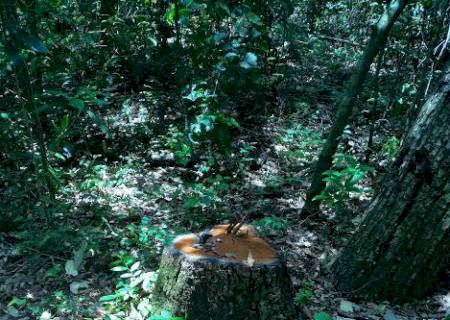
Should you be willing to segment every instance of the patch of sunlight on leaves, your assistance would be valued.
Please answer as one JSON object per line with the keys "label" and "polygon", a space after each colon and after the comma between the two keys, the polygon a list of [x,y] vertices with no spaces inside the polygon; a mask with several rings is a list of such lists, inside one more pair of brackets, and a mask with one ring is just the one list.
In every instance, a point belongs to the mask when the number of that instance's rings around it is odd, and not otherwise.
{"label": "patch of sunlight on leaves", "polygon": [[331,320],[333,319],[331,315],[325,312],[319,312],[314,314],[314,320]]}

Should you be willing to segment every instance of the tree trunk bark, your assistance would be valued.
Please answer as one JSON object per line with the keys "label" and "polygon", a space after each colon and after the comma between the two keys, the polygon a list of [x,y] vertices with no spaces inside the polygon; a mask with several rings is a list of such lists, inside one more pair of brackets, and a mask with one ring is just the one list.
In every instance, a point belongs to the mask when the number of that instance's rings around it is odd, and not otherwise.
{"label": "tree trunk bark", "polygon": [[227,233],[227,225],[218,226],[207,232],[178,237],[164,252],[162,258],[158,276],[153,295],[154,304],[158,310],[166,310],[175,315],[181,316],[188,320],[238,320],[242,319],[263,320],[286,320],[295,318],[294,310],[292,302],[291,285],[286,269],[282,261],[268,243],[256,235],[253,230],[247,226],[242,227],[237,236]]}
{"label": "tree trunk bark", "polygon": [[383,182],[379,191],[368,209],[365,220],[342,253],[333,265],[334,281],[339,290],[353,292],[357,295],[379,299],[388,299],[401,302],[421,297],[433,287],[440,272],[446,264],[450,247],[450,69],[448,66],[437,92],[429,98],[422,108],[416,121],[405,138],[400,154]]}
{"label": "tree trunk bark", "polygon": [[344,129],[352,112],[356,99],[362,88],[372,63],[379,51],[384,47],[388,34],[394,23],[407,3],[407,0],[394,0],[389,5],[383,14],[380,18],[352,76],[345,87],[342,101],[338,107],[333,124],[328,134],[328,137],[316,163],[311,185],[308,191],[304,208],[302,211],[302,217],[306,217],[310,214],[318,211],[319,203],[312,200],[315,196],[319,195],[326,185],[323,179],[323,173],[331,168],[333,157],[337,149],[338,143]]}

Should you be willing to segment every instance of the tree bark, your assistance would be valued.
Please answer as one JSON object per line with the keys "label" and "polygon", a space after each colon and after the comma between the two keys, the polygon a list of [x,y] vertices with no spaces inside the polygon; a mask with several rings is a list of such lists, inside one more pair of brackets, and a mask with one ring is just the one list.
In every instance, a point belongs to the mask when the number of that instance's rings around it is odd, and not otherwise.
{"label": "tree bark", "polygon": [[339,290],[353,292],[357,295],[377,299],[388,299],[400,302],[421,297],[432,288],[446,263],[450,246],[450,69],[448,66],[437,92],[429,98],[422,108],[417,119],[405,138],[398,158],[383,182],[379,191],[368,209],[365,220],[336,261],[332,268],[335,284]]}
{"label": "tree bark", "polygon": [[[216,240],[218,244],[218,249],[211,248],[202,252],[198,255],[192,253],[200,246],[205,233],[197,235],[188,235],[177,238],[163,253],[158,277],[153,294],[153,302],[158,310],[165,310],[189,320],[239,320],[243,319],[262,320],[288,320],[295,318],[294,310],[292,302],[291,285],[285,266],[282,261],[265,241],[258,237],[244,238],[238,234],[235,239],[228,243],[225,225],[221,235],[210,236],[207,241],[210,245]],[[264,261],[259,260],[262,252],[253,245],[254,240],[265,249],[276,254],[271,259]],[[242,260],[237,257],[252,250],[254,257],[247,260]],[[187,248],[179,245],[187,239],[194,240]],[[231,245],[226,253],[219,247]]]}
{"label": "tree bark", "polygon": [[331,168],[333,157],[337,149],[338,143],[344,129],[352,112],[356,99],[362,88],[369,71],[371,65],[378,52],[384,47],[388,34],[394,23],[407,3],[407,0],[394,0],[389,5],[379,20],[367,45],[360,59],[352,76],[345,86],[342,100],[338,107],[333,124],[328,134],[328,137],[316,163],[311,185],[308,191],[304,207],[302,211],[302,217],[306,217],[310,214],[318,211],[319,203],[312,200],[325,188],[325,183],[323,180],[323,173]]}

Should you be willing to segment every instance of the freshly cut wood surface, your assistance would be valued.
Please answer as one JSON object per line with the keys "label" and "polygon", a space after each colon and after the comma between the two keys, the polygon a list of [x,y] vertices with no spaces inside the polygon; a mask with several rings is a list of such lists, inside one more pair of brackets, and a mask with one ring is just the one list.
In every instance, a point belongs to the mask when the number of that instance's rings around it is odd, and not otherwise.
{"label": "freshly cut wood surface", "polygon": [[290,279],[283,261],[267,241],[260,237],[252,227],[248,225],[242,226],[237,233],[227,233],[228,225],[220,225],[199,234],[189,234],[178,237],[166,249],[161,260],[159,275],[154,291],[153,299],[155,307],[160,310],[167,310],[188,320],[240,320],[244,319],[261,320],[283,320],[294,319],[294,312]]}

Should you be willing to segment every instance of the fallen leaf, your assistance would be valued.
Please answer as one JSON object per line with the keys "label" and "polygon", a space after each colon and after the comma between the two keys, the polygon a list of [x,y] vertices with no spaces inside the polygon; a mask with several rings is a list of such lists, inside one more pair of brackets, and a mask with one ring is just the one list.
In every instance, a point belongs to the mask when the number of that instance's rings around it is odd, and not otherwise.
{"label": "fallen leaf", "polygon": [[354,311],[354,307],[352,302],[344,300],[341,300],[339,308],[340,308],[340,310],[346,313],[353,313]]}
{"label": "fallen leaf", "polygon": [[72,282],[70,285],[70,292],[72,292],[74,294],[78,294],[79,289],[87,289],[88,287],[88,282],[86,281],[82,281],[78,282]]}

